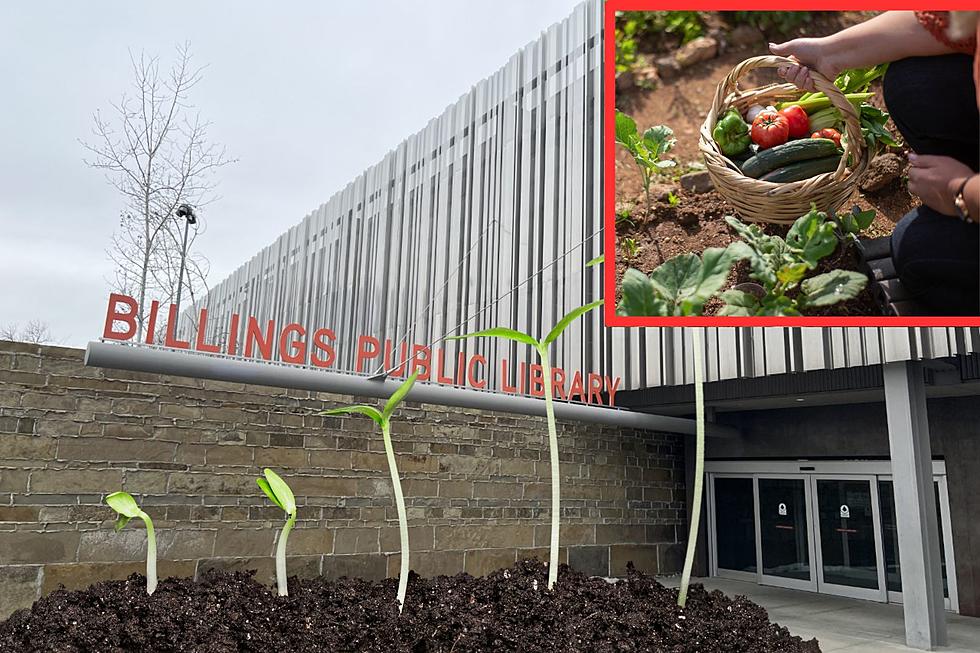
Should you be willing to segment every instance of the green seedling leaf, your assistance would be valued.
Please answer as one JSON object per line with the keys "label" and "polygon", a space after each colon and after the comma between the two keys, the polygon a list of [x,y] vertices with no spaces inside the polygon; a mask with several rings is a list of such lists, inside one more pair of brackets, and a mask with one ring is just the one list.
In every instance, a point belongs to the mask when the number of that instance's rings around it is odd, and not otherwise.
{"label": "green seedling leaf", "polygon": [[800,303],[808,307],[816,307],[832,305],[838,302],[854,298],[864,289],[868,280],[866,276],[858,272],[846,270],[836,270],[804,280],[801,286],[801,292]]}
{"label": "green seedling leaf", "polygon": [[501,327],[496,327],[481,331],[458,336],[451,336],[446,339],[451,340],[458,340],[477,337],[499,337],[517,341],[535,347],[539,345],[538,341],[525,333],[512,329]]}
{"label": "green seedling leaf", "polygon": [[575,320],[581,316],[603,304],[604,300],[600,299],[583,306],[574,309],[565,315],[552,329],[541,342],[542,346],[546,347],[556,340],[567,327]]}
{"label": "green seedling leaf", "polygon": [[358,413],[369,417],[373,420],[380,426],[384,426],[384,418],[381,412],[372,406],[362,405],[351,406],[338,408],[322,411],[318,414],[325,416],[345,414]]}
{"label": "green seedling leaf", "polygon": [[628,147],[632,147],[635,142],[639,139],[636,123],[630,116],[616,109],[615,120],[615,127],[616,141]]}
{"label": "green seedling leaf", "polygon": [[389,420],[392,415],[399,405],[404,399],[411,389],[419,376],[419,372],[415,372],[404,382],[399,387],[391,396],[386,403],[383,410],[382,415],[385,421]]}
{"label": "green seedling leaf", "polygon": [[859,230],[862,231],[870,227],[876,215],[875,211],[872,209],[869,210],[848,214],[855,222]]}
{"label": "green seedling leaf", "polygon": [[827,221],[827,215],[812,208],[810,212],[795,221],[787,234],[785,242],[811,269],[815,268],[820,259],[831,254],[836,249],[838,242],[833,230],[833,225]]}
{"label": "green seedling leaf", "polygon": [[720,298],[727,304],[719,310],[719,315],[724,316],[747,316],[754,315],[759,308],[759,300],[753,295],[743,291],[731,289],[721,294]]}
{"label": "green seedling leaf", "polygon": [[593,267],[600,264],[604,263],[604,255],[599,255],[586,263],[586,267]]}
{"label": "green seedling leaf", "polygon": [[793,264],[785,265],[776,272],[776,279],[785,287],[792,287],[799,283],[806,274],[808,267],[806,263]]}
{"label": "green seedling leaf", "polygon": [[263,471],[268,487],[277,499],[276,503],[289,515],[295,515],[297,508],[295,498],[292,491],[282,478],[271,469],[265,468]]}
{"label": "green seedling leaf", "polygon": [[669,314],[667,302],[660,298],[655,287],[647,275],[630,267],[626,272],[621,283],[622,297],[617,311],[619,315],[636,316],[665,316]]}
{"label": "green seedling leaf", "polygon": [[105,501],[109,506],[120,515],[126,517],[127,521],[133,518],[140,516],[141,510],[133,497],[128,492],[118,491],[106,496]]}
{"label": "green seedling leaf", "polygon": [[274,503],[281,509],[285,511],[286,510],[283,504],[272,489],[267,480],[263,476],[256,479],[257,484],[267,496]]}
{"label": "green seedling leaf", "polygon": [[123,530],[132,518],[124,515],[119,515],[116,520],[114,524],[114,528],[116,532]]}
{"label": "green seedling leaf", "polygon": [[665,124],[651,127],[644,132],[643,137],[643,142],[652,155],[651,159],[656,159],[670,151],[676,143],[676,139],[673,136],[673,130]]}

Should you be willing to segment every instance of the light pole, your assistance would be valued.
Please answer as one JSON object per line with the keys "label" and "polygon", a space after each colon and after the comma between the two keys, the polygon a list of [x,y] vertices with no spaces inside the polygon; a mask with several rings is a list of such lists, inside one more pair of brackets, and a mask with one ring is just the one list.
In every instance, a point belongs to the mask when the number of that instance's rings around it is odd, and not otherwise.
{"label": "light pole", "polygon": [[176,335],[179,319],[179,311],[181,300],[181,293],[185,268],[185,263],[187,251],[187,244],[189,225],[196,224],[197,220],[193,207],[188,204],[181,204],[177,209],[176,214],[178,218],[185,218],[179,271],[177,292],[176,297],[177,312],[175,315],[175,322],[173,332]]}

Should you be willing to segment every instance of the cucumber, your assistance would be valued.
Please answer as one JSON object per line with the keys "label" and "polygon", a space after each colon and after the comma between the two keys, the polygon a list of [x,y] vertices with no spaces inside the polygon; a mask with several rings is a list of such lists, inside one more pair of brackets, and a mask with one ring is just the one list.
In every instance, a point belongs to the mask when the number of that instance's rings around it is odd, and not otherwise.
{"label": "cucumber", "polygon": [[760,178],[767,173],[795,162],[827,157],[838,153],[838,149],[833,140],[820,138],[818,139],[805,138],[794,140],[759,152],[742,165],[742,171],[747,177]]}
{"label": "cucumber", "polygon": [[797,181],[809,178],[821,173],[831,172],[837,169],[841,158],[840,153],[832,156],[795,162],[769,172],[759,179],[763,181],[782,183]]}

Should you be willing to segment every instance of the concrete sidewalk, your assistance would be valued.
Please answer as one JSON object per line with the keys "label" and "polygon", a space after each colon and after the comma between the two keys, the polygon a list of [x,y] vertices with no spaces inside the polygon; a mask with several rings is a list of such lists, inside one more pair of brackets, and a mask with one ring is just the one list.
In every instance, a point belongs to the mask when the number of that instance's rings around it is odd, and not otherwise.
{"label": "concrete sidewalk", "polygon": [[[748,582],[717,578],[694,579],[709,589],[718,589],[728,595],[743,595],[767,609],[772,620],[789,629],[791,633],[806,639],[817,638],[824,653],[885,653],[914,651],[905,645],[902,606],[760,585]],[[980,618],[967,617],[947,612],[950,646],[936,650],[948,653],[977,653],[980,649]],[[667,586],[676,586],[679,582],[679,576],[657,579]]]}

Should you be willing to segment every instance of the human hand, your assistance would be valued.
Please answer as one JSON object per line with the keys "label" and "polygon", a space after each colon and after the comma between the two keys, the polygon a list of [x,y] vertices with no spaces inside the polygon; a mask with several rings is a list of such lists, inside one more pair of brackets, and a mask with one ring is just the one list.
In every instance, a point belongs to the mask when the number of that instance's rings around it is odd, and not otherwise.
{"label": "human hand", "polygon": [[920,198],[925,205],[945,215],[956,216],[957,212],[954,202],[954,197],[963,181],[975,174],[968,166],[951,157],[909,153],[910,168],[908,174],[908,183],[909,191]]}
{"label": "human hand", "polygon": [[775,55],[787,57],[796,61],[798,65],[785,65],[778,68],[777,73],[780,77],[801,89],[810,92],[816,91],[811,74],[811,70],[816,70],[831,80],[835,79],[842,69],[833,62],[833,56],[825,38],[798,38],[779,44],[769,43],[770,51]]}

